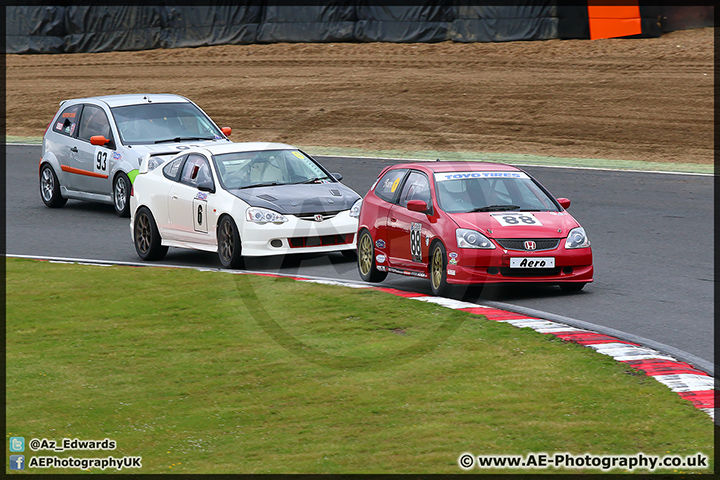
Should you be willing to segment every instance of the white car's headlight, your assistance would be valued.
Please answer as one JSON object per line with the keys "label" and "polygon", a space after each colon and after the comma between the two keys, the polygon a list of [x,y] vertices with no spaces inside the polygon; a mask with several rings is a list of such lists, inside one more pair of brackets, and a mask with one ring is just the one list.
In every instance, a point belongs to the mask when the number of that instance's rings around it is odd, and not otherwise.
{"label": "white car's headlight", "polygon": [[494,249],[497,247],[484,235],[474,230],[466,229],[456,229],[456,237],[458,248]]}
{"label": "white car's headlight", "polygon": [[583,228],[578,226],[570,231],[566,240],[565,247],[566,249],[585,248],[590,247],[590,242]]}
{"label": "white car's headlight", "polygon": [[246,210],[246,219],[249,221],[260,224],[272,223],[279,224],[289,221],[285,216],[277,212],[268,209],[256,207],[251,207]]}
{"label": "white car's headlight", "polygon": [[358,199],[353,205],[350,210],[349,215],[353,218],[359,218],[361,208],[362,204],[362,199]]}

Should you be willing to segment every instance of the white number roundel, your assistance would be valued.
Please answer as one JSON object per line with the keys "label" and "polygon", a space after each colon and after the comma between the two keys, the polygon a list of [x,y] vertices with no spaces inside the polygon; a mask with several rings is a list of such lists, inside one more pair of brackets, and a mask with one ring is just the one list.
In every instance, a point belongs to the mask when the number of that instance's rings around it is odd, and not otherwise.
{"label": "white number roundel", "polygon": [[542,224],[532,213],[526,212],[505,212],[501,213],[494,213],[490,215],[503,226],[526,226],[533,225],[542,226]]}

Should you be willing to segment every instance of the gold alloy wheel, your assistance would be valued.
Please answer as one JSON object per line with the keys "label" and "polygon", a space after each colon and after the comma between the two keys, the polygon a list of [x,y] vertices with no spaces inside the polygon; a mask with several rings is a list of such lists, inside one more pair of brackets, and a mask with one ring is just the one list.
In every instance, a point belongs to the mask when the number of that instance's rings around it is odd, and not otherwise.
{"label": "gold alloy wheel", "polygon": [[434,250],[433,255],[431,266],[431,273],[433,288],[438,289],[439,288],[442,280],[442,275],[443,259],[442,252],[439,246],[436,246]]}
{"label": "gold alloy wheel", "polygon": [[360,269],[362,274],[366,276],[370,274],[371,269],[372,265],[372,258],[373,252],[370,235],[366,232],[362,237],[360,243],[359,250],[359,263]]}

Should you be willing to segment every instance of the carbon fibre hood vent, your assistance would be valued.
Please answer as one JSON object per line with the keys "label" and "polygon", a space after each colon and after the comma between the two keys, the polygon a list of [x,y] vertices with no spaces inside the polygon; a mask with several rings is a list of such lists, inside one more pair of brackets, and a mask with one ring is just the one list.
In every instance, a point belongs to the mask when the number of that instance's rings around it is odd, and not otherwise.
{"label": "carbon fibre hood vent", "polygon": [[268,194],[260,194],[262,195],[257,195],[257,197],[262,199],[265,200],[273,202],[278,200],[277,198],[272,196]]}
{"label": "carbon fibre hood vent", "polygon": [[[358,194],[348,187],[337,182],[329,189],[328,185],[318,184],[292,184],[227,190],[232,194],[254,207],[268,208],[283,214],[299,215],[320,214],[328,214],[341,211],[349,210],[356,201],[361,198]],[[330,191],[336,190],[337,194]]]}

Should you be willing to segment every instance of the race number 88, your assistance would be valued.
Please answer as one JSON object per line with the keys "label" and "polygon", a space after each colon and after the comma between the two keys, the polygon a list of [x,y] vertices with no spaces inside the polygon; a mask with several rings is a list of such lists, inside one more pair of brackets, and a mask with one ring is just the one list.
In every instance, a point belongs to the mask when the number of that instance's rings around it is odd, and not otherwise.
{"label": "race number 88", "polygon": [[533,225],[542,226],[542,224],[533,214],[521,213],[504,213],[490,214],[494,219],[503,226],[514,226]]}
{"label": "race number 88", "polygon": [[511,225],[515,225],[521,223],[531,225],[536,223],[535,218],[528,216],[522,215],[520,216],[504,216],[502,217],[507,224]]}
{"label": "race number 88", "polygon": [[422,223],[411,223],[411,230],[410,235],[411,251],[412,261],[417,262],[422,262],[421,239]]}

